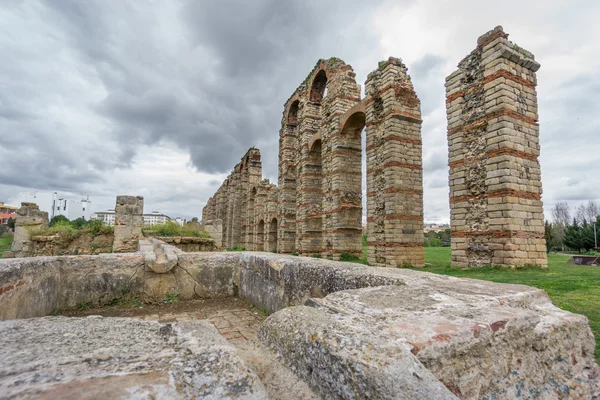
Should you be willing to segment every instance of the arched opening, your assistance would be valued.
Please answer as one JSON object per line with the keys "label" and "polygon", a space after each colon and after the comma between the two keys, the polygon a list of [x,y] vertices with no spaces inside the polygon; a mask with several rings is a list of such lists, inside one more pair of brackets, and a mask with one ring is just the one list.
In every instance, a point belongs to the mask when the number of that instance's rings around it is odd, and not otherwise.
{"label": "arched opening", "polygon": [[343,158],[343,169],[347,172],[345,186],[347,191],[341,205],[340,219],[341,225],[361,246],[356,248],[366,262],[367,253],[362,234],[366,234],[366,225],[368,221],[364,212],[369,208],[368,198],[375,194],[367,192],[367,187],[372,187],[366,183],[366,167],[367,163],[366,148],[366,135],[361,135],[365,131],[366,121],[366,115],[360,105],[354,108],[344,118],[340,137],[341,145],[355,156]]}
{"label": "arched opening", "polygon": [[303,235],[305,239],[302,248],[304,253],[319,253],[322,249],[322,179],[322,143],[320,138],[313,142],[308,155],[308,159],[305,165],[305,173],[308,177],[304,190],[306,194],[304,206],[306,210],[307,225],[306,230]]}
{"label": "arched opening", "polygon": [[279,214],[281,221],[281,232],[278,232],[279,241],[277,250],[282,253],[291,253],[296,250],[296,231],[297,227],[296,222],[297,184],[297,177],[296,168],[293,166],[289,166],[283,175],[281,190],[283,212]]}
{"label": "arched opening", "polygon": [[326,74],[324,70],[320,70],[318,74],[315,77],[312,84],[310,94],[310,101],[312,102],[321,103],[325,95],[327,86],[327,78]]}
{"label": "arched opening", "polygon": [[278,240],[278,226],[277,219],[273,218],[270,223],[269,226],[269,251],[277,253],[278,251],[277,238]]}
{"label": "arched opening", "polygon": [[299,101],[300,100],[295,100],[291,105],[288,112],[287,124],[292,125],[297,125],[298,121]]}
{"label": "arched opening", "polygon": [[246,244],[245,248],[249,250],[255,250],[256,248],[254,233],[255,227],[255,211],[254,213],[256,193],[257,193],[256,187],[253,187],[250,192],[247,204],[246,223]]}
{"label": "arched opening", "polygon": [[260,220],[260,221],[257,227],[257,231],[256,250],[259,251],[263,251],[265,250],[264,245],[264,237],[265,225],[264,220]]}

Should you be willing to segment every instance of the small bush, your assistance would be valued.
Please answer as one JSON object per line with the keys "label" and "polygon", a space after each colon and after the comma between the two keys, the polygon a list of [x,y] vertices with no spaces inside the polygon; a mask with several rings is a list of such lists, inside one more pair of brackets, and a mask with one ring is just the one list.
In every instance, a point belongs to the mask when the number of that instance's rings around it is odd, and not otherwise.
{"label": "small bush", "polygon": [[151,232],[159,236],[164,236],[171,237],[175,236],[190,237],[194,237],[211,238],[211,235],[204,231],[200,230],[192,225],[186,225],[182,226],[172,221],[168,221],[167,223],[163,224],[154,225],[146,227],[143,230],[144,235]]}
{"label": "small bush", "polygon": [[165,303],[174,304],[172,303],[176,303],[180,300],[178,298],[179,294],[178,292],[174,292],[172,293],[168,291],[167,291],[163,300]]}
{"label": "small bush", "polygon": [[322,258],[322,255],[317,253],[318,254],[313,254],[312,257],[315,258]]}
{"label": "small bush", "polygon": [[294,251],[290,254],[294,256],[299,256],[299,253],[295,251]]}
{"label": "small bush", "polygon": [[52,227],[59,223],[63,223],[65,222],[70,224],[69,220],[63,215],[57,215],[53,217],[52,217],[49,222],[49,227]]}
{"label": "small bush", "polygon": [[233,248],[227,248],[227,251],[237,252],[238,251],[245,251],[245,248],[242,248],[242,247],[238,245],[239,246],[237,246]]}
{"label": "small bush", "polygon": [[349,262],[355,262],[360,263],[361,261],[361,260],[358,256],[348,253],[342,253],[340,256],[340,261]]}

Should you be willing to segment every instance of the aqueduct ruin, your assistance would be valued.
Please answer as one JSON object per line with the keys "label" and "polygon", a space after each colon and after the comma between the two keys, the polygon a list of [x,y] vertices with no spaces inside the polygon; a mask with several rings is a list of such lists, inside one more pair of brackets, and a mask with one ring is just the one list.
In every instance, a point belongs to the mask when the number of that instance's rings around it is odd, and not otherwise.
{"label": "aqueduct ruin", "polygon": [[[203,224],[229,248],[315,255],[336,259],[345,253],[357,256],[361,255],[362,211],[361,168],[361,132],[366,129],[368,263],[375,266],[423,266],[423,194],[420,102],[404,64],[398,58],[389,58],[367,77],[364,99],[351,66],[336,58],[320,61],[285,104],[279,139],[278,187],[263,179],[259,149],[252,148],[247,152],[203,210]],[[479,38],[476,49],[459,64],[459,69],[447,78],[447,97],[451,219],[453,263],[460,266],[546,264],[541,189],[535,71],[540,67],[531,54],[510,42],[500,26]]]}
{"label": "aqueduct ruin", "polygon": [[[213,398],[266,399],[270,398],[493,399],[538,398],[561,399],[600,399],[600,368],[593,357],[596,343],[587,318],[554,306],[545,291],[526,286],[452,277],[399,268],[386,268],[261,252],[215,252],[171,245],[157,237],[141,237],[143,197],[118,196],[112,253],[53,256],[26,256],[36,246],[28,228],[47,224],[47,215],[34,204],[24,204],[18,212],[14,258],[0,260],[0,397],[73,398],[89,397],[128,398]],[[221,245],[282,253],[320,254],[329,257],[360,253],[361,220],[360,133],[366,126],[368,246],[370,264],[387,266],[422,265],[423,213],[419,102],[402,62],[391,57],[367,78],[366,98],[361,100],[351,67],[336,59],[322,60],[286,104],[280,137],[279,186],[262,179],[260,150],[251,148],[204,209],[203,222]],[[478,46],[446,80],[453,262],[460,266],[546,264],[543,238],[535,72],[539,67],[531,54],[509,42],[500,27],[478,38]],[[105,314],[124,301],[128,318],[96,315],[105,307]],[[95,307],[89,314],[53,315]],[[171,306],[180,300],[189,302],[175,314]]]}
{"label": "aqueduct ruin", "polygon": [[345,253],[359,257],[362,252],[361,132],[366,127],[368,260],[371,265],[388,266],[411,265],[420,266],[424,264],[422,244],[423,229],[422,165],[420,104],[404,64],[395,57],[379,64],[379,68],[370,74],[366,83],[366,97],[361,100],[361,91],[351,66],[336,58],[319,61],[311,73],[286,102],[279,141],[279,179],[278,187],[262,180],[260,153],[258,149],[251,148],[203,210],[203,221],[210,231],[222,231],[223,245],[227,247],[241,246],[246,249],[315,255],[336,259]]}

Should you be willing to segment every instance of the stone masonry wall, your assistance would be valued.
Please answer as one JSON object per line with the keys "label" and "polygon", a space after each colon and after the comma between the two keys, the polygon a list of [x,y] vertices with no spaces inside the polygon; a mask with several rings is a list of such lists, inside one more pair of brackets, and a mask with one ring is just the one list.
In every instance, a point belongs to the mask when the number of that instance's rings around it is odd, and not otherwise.
{"label": "stone masonry wall", "polygon": [[48,217],[48,213],[40,210],[37,204],[24,202],[18,210],[17,209],[16,215],[14,239],[11,248],[11,252],[4,253],[3,257],[28,257],[32,256],[33,252],[29,229],[36,227],[45,228],[47,227],[49,222]]}
{"label": "stone masonry wall", "polygon": [[494,265],[513,266],[531,264],[547,266],[543,211],[541,197],[542,192],[540,166],[538,158],[540,152],[538,114],[535,73],[540,67],[532,54],[507,40],[508,34],[504,33],[501,26],[479,37],[476,49],[460,62],[457,70],[446,79],[449,157],[450,175],[449,179],[452,241],[452,264],[463,267]]}
{"label": "stone masonry wall", "polygon": [[380,63],[379,68],[368,76],[366,86],[367,99],[365,101],[367,136],[367,204],[368,260],[371,265],[399,267],[407,265],[424,266],[423,231],[423,197],[421,125],[420,102],[415,92],[406,67],[400,59],[390,58],[386,61]]}
{"label": "stone masonry wall", "polygon": [[278,187],[262,180],[260,153],[257,149],[251,148],[203,209],[203,224],[208,231],[215,230],[217,225],[222,226],[224,246],[230,248],[239,246],[247,250],[252,250],[320,256],[324,258],[338,259],[343,255],[362,257],[362,154],[361,133],[367,127],[367,211],[369,231],[368,261],[372,266],[423,266],[423,221],[421,124],[420,104],[404,65],[399,59],[392,58],[382,63],[367,79],[367,98],[363,100],[352,67],[337,57],[319,61],[285,104],[279,139],[279,170]]}
{"label": "stone masonry wall", "polygon": [[143,238],[142,230],[143,226],[143,197],[139,196],[118,196],[116,197],[114,235],[113,252],[117,253],[130,252],[135,252],[138,247],[138,243],[139,239]]}

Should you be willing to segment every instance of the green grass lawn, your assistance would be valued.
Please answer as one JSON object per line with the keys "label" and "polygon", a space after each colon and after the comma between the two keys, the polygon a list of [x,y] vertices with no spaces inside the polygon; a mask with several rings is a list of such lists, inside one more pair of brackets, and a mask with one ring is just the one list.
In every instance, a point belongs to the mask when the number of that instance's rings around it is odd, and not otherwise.
{"label": "green grass lawn", "polygon": [[11,245],[13,240],[13,236],[11,235],[6,235],[4,236],[0,236],[0,258],[1,258],[4,251],[8,251],[11,249]]}
{"label": "green grass lawn", "polygon": [[548,270],[534,269],[517,270],[484,268],[472,270],[465,270],[450,267],[451,259],[450,247],[429,248],[425,248],[425,262],[433,265],[418,270],[458,277],[464,277],[485,280],[502,283],[524,284],[542,289],[546,291],[554,304],[562,309],[587,316],[596,339],[596,361],[600,363],[600,267],[568,265],[569,256],[558,254],[552,254],[548,256],[549,266]]}

